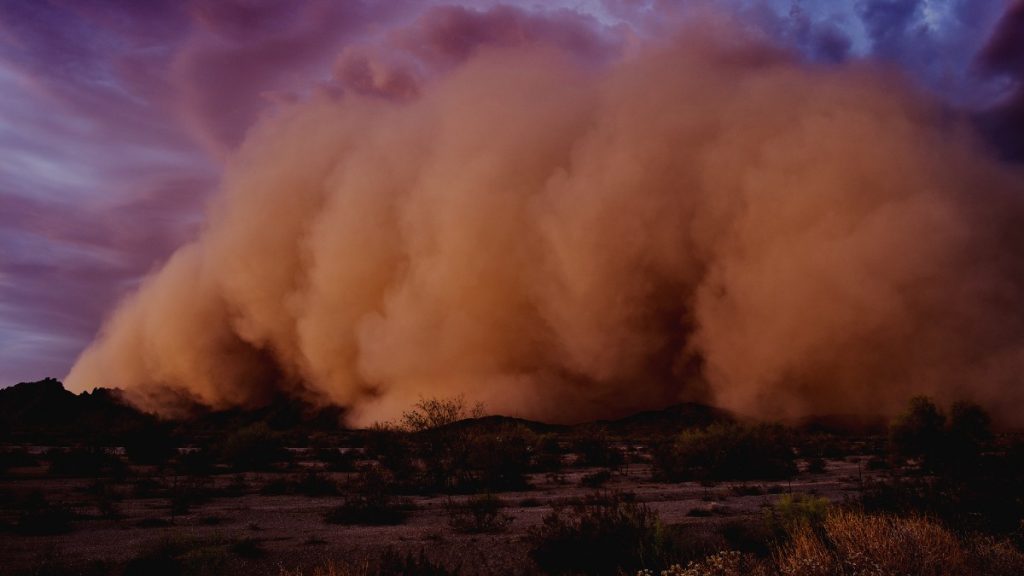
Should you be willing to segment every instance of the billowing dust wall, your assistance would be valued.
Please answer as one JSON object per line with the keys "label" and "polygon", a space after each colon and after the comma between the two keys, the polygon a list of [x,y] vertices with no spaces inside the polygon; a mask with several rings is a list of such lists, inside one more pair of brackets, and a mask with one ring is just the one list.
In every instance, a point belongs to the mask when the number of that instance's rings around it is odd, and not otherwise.
{"label": "billowing dust wall", "polygon": [[975,399],[1007,418],[1019,412],[1024,361],[1024,214],[1021,173],[992,160],[964,121],[912,90],[896,73],[863,63],[821,68],[721,31],[629,46],[620,58],[589,58],[575,49],[541,40],[481,49],[420,84],[320,94],[279,108],[252,129],[231,163],[200,238],[180,250],[119,307],[67,377],[71,387],[124,386],[141,405],[159,410],[181,394],[215,406],[258,403],[282,392],[351,407],[355,425],[392,417],[419,397],[461,395],[496,412],[557,421],[609,416],[684,400],[699,400],[758,416],[781,417],[830,412],[884,413],[916,393]]}

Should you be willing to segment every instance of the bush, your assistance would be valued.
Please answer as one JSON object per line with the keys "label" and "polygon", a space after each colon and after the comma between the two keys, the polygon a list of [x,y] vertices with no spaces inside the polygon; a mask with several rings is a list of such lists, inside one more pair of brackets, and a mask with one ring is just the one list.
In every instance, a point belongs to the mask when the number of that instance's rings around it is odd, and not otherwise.
{"label": "bush", "polygon": [[706,481],[767,479],[781,479],[791,477],[796,471],[796,460],[790,435],[783,427],[774,425],[716,424],[701,430],[691,430],[683,432],[674,443],[657,447],[655,451],[654,470],[657,477],[673,481],[695,480]]}
{"label": "bush", "polygon": [[372,472],[363,476],[357,492],[347,496],[342,504],[328,511],[325,517],[325,522],[333,524],[360,525],[395,525],[404,523],[413,508],[411,502],[397,499],[390,495],[384,482],[377,483],[372,479],[378,477]]}
{"label": "bush", "polygon": [[314,453],[315,458],[326,464],[328,470],[335,472],[350,472],[355,470],[358,452],[354,450],[345,450],[337,448],[319,448]]}
{"label": "bush", "polygon": [[939,408],[927,397],[916,397],[911,399],[906,410],[893,421],[890,427],[890,439],[893,451],[898,456],[905,459],[919,458],[926,467],[932,467],[941,456],[946,418]]}
{"label": "bush", "polygon": [[215,459],[212,450],[208,448],[201,448],[188,450],[178,456],[176,470],[180,473],[192,476],[207,476],[213,474],[215,467]]}
{"label": "bush", "polygon": [[983,452],[990,447],[993,439],[990,417],[979,405],[966,402],[956,402],[951,406],[949,421],[946,433],[946,445],[943,451],[946,462],[946,466],[951,472],[963,474],[970,473],[976,467]]}
{"label": "bush", "polygon": [[471,411],[467,411],[464,397],[460,396],[447,399],[432,398],[428,399],[420,398],[413,408],[403,413],[401,420],[401,426],[404,430],[412,432],[419,432],[446,426],[470,417],[477,418],[483,415],[483,404],[477,404]]}
{"label": "bush", "polygon": [[979,406],[968,402],[957,402],[952,405],[948,417],[927,397],[914,397],[905,412],[896,418],[890,426],[890,436],[891,450],[896,457],[903,460],[917,459],[926,472],[947,472],[957,476],[969,476],[973,474],[983,452],[990,448],[993,438],[990,416]]}
{"label": "bush", "polygon": [[225,441],[222,447],[222,454],[225,460],[236,470],[270,470],[275,463],[286,460],[287,456],[281,435],[272,431],[265,423],[260,422],[240,429],[231,434]]}
{"label": "bush", "polygon": [[611,480],[611,474],[609,470],[603,469],[583,476],[580,481],[580,484],[585,487],[594,488],[599,488]]}
{"label": "bush", "polygon": [[454,504],[450,499],[446,507],[449,519],[449,525],[457,531],[467,533],[492,533],[505,532],[513,520],[512,516],[504,513],[505,503],[499,498],[490,494],[469,497],[462,506]]}
{"label": "bush", "polygon": [[181,515],[188,514],[193,507],[207,502],[212,496],[211,482],[209,478],[197,477],[187,477],[180,480],[176,478],[168,492],[169,505],[172,515]]}
{"label": "bush", "polygon": [[341,576],[458,576],[459,568],[451,568],[439,562],[431,560],[422,549],[418,554],[406,553],[402,555],[391,550],[387,550],[376,561],[364,560],[343,564],[334,562],[329,562],[322,566],[317,567],[308,573],[281,569],[280,576]]}
{"label": "bush", "polygon": [[[707,557],[699,562],[691,562],[685,567],[678,565],[672,565],[666,570],[660,571],[660,576],[754,576],[767,575],[769,571],[765,563],[753,556],[734,551],[722,551]],[[649,570],[641,570],[637,576],[654,576],[653,572]]]}
{"label": "bush", "polygon": [[408,435],[399,430],[379,424],[369,429],[366,437],[365,454],[369,457],[375,459],[380,466],[389,472],[394,482],[400,485],[412,485],[417,469],[413,456],[413,447]]}
{"label": "bush", "polygon": [[46,455],[50,462],[49,473],[57,476],[78,477],[90,477],[107,476],[121,478],[125,473],[125,467],[121,460],[107,448],[101,447],[86,447],[82,448],[60,449],[49,450]]}
{"label": "bush", "polygon": [[623,453],[613,445],[605,430],[597,426],[590,425],[578,429],[570,439],[570,449],[577,455],[576,465],[581,466],[606,467],[617,469],[624,463]]}
{"label": "bush", "polygon": [[23,448],[14,448],[0,451],[0,474],[6,474],[11,468],[22,467],[30,467],[38,465],[38,459]]}
{"label": "bush", "polygon": [[549,434],[538,438],[535,446],[535,450],[531,464],[532,470],[543,472],[555,472],[561,470],[563,466],[562,449],[557,436]]}
{"label": "bush", "polygon": [[820,531],[805,527],[793,533],[791,541],[776,553],[776,562],[779,573],[784,576],[816,576],[830,574],[910,574],[922,576],[949,576],[965,574],[1024,574],[1024,556],[1004,542],[988,540],[962,542],[951,532],[934,522],[918,518],[903,518],[892,516],[873,516],[852,512],[838,512],[828,515]]}
{"label": "bush", "polygon": [[264,485],[260,492],[264,495],[283,495],[298,494],[313,497],[336,495],[340,492],[338,484],[331,478],[314,470],[310,470],[298,476],[289,476],[275,479]]}
{"label": "bush", "polygon": [[71,523],[75,516],[73,510],[64,504],[57,504],[49,502],[40,492],[33,492],[17,505],[19,513],[15,529],[18,534],[38,536],[62,534],[70,532],[72,528]]}
{"label": "bush", "polygon": [[359,525],[396,525],[404,523],[408,517],[411,509],[411,504],[403,501],[399,501],[387,495],[366,495],[358,494],[347,497],[344,503],[328,511],[325,517],[326,522],[332,524]]}
{"label": "bush", "polygon": [[468,460],[464,465],[473,472],[470,482],[472,488],[490,491],[523,490],[529,487],[526,475],[530,467],[531,455],[536,442],[536,437],[530,430],[518,425],[501,425],[495,429],[471,435],[468,439]]}
{"label": "bush", "polygon": [[167,538],[148,548],[128,562],[123,573],[124,576],[218,576],[222,573],[233,545],[230,541],[212,540],[206,541],[193,539]]}
{"label": "bush", "polygon": [[167,427],[162,425],[150,425],[138,430],[127,436],[124,443],[125,454],[130,461],[137,464],[158,465],[164,464],[177,452],[175,443]]}
{"label": "bush", "polygon": [[787,494],[782,496],[771,506],[765,509],[763,520],[770,533],[774,534],[776,539],[783,540],[787,535],[805,527],[816,529],[824,523],[829,511],[830,503],[828,499],[806,494]]}
{"label": "bush", "polygon": [[557,506],[543,520],[543,524],[531,534],[531,555],[542,571],[552,574],[617,574],[621,571],[635,571],[642,568],[657,567],[664,564],[668,547],[664,531],[656,514],[645,505],[631,501],[622,494],[610,493],[592,495],[577,503]]}

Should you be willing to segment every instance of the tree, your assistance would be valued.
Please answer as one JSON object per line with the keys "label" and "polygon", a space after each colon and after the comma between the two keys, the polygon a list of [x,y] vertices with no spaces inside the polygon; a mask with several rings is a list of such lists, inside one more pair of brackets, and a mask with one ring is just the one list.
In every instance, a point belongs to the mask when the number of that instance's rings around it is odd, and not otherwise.
{"label": "tree", "polygon": [[468,414],[466,407],[464,396],[460,395],[449,399],[434,398],[426,399],[421,397],[411,410],[404,412],[401,419],[401,427],[411,432],[418,432],[446,426],[469,417],[477,418],[483,416],[483,405],[478,402]]}
{"label": "tree", "polygon": [[947,434],[947,453],[948,463],[955,472],[969,473],[974,467],[982,453],[990,444],[993,438],[991,426],[991,418],[981,407],[973,403],[960,401],[953,404],[951,408]]}
{"label": "tree", "polygon": [[890,428],[890,438],[894,452],[900,457],[919,459],[925,468],[933,469],[941,459],[944,441],[946,417],[930,398],[919,396],[911,399],[905,412],[896,418]]}

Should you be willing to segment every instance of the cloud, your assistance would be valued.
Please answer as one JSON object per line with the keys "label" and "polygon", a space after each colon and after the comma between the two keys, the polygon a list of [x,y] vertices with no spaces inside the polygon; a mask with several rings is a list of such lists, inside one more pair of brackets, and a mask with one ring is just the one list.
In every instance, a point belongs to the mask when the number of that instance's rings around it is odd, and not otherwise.
{"label": "cloud", "polygon": [[699,399],[750,414],[773,417],[829,412],[885,413],[915,393],[975,399],[1009,420],[1020,414],[1021,396],[1016,380],[1024,362],[1024,325],[1013,311],[1024,282],[1020,172],[990,159],[963,117],[938,104],[892,70],[857,62],[841,67],[813,65],[725,19],[692,22],[676,34],[634,42],[621,58],[579,57],[603,49],[603,42],[567,42],[561,33],[523,40],[514,11],[493,16],[458,12],[419,20],[403,38],[442,38],[417,27],[468,30],[466,40],[413,51],[440,69],[411,96],[382,98],[359,90],[325,91],[283,107],[251,129],[230,166],[201,238],[181,250],[122,305],[67,378],[79,390],[103,383],[126,387],[142,405],[158,409],[167,389],[186,392],[215,406],[260,403],[274,390],[350,407],[355,424],[391,417],[419,396],[462,394],[499,412],[563,421],[614,415],[681,399]]}

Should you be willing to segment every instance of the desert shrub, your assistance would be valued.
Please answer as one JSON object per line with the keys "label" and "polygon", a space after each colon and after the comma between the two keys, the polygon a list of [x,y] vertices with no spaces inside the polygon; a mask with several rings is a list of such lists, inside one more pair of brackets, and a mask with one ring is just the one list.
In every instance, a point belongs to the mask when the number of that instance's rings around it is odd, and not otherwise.
{"label": "desert shrub", "polygon": [[828,499],[807,494],[784,494],[771,505],[763,510],[763,522],[769,532],[778,540],[782,540],[788,535],[804,527],[815,529],[819,528],[824,522],[829,512],[830,503]]}
{"label": "desert shrub", "polygon": [[1019,548],[1007,540],[988,537],[975,537],[967,541],[967,554],[968,562],[971,567],[970,573],[988,576],[1018,576],[1024,573],[1024,555]]}
{"label": "desert shrub", "polygon": [[38,459],[23,448],[13,448],[0,451],[0,474],[6,474],[11,468],[36,466],[38,463]]}
{"label": "desert shrub", "polygon": [[541,472],[553,472],[561,470],[563,466],[563,453],[562,448],[557,436],[553,434],[547,434],[538,438],[535,446],[535,450],[531,464],[533,470]]}
{"label": "desert shrub", "polygon": [[264,485],[260,492],[264,495],[273,495],[298,494],[313,497],[335,495],[339,493],[339,487],[337,482],[328,476],[315,470],[310,470],[301,474],[276,478]]}
{"label": "desert shrub", "polygon": [[906,410],[890,424],[890,445],[893,455],[900,460],[916,459],[926,472],[945,473],[958,476],[968,476],[973,474],[983,453],[990,448],[993,438],[990,416],[979,406],[968,402],[957,402],[952,405],[948,416],[927,397],[915,397],[910,402]]}
{"label": "desert shrub", "polygon": [[409,516],[411,504],[386,494],[355,494],[346,497],[342,504],[331,509],[325,514],[325,522],[332,524],[357,525],[396,525],[404,523]]}
{"label": "desert shrub", "polygon": [[779,538],[773,528],[763,517],[759,519],[755,518],[737,519],[726,521],[719,529],[719,533],[724,542],[725,548],[745,553],[751,553],[762,557],[769,554],[772,546]]}
{"label": "desert shrub", "polygon": [[483,404],[478,404],[470,410],[467,409],[464,396],[460,396],[452,398],[432,398],[428,399],[421,397],[417,403],[409,410],[403,413],[401,419],[401,426],[405,431],[418,432],[443,427],[470,417],[477,418],[483,415]]}
{"label": "desert shrub", "polygon": [[374,459],[380,466],[388,471],[396,484],[403,485],[411,484],[417,471],[417,467],[413,456],[414,450],[409,436],[400,430],[382,424],[377,424],[368,430],[364,451],[367,457]]}
{"label": "desert shrub", "polygon": [[208,478],[196,476],[189,477],[175,478],[167,492],[169,505],[172,515],[181,515],[188,514],[193,507],[208,502],[213,495],[212,484]]}
{"label": "desert shrub", "polygon": [[349,486],[352,492],[345,497],[343,503],[329,510],[325,516],[325,521],[332,524],[383,525],[395,525],[403,523],[414,508],[411,502],[396,498],[390,493],[389,479],[386,472],[374,467],[363,469]]}
{"label": "desert shrub", "polygon": [[87,490],[90,495],[93,496],[97,510],[100,516],[106,519],[118,519],[123,517],[120,502],[124,499],[124,494],[114,485],[109,481],[98,479],[89,486]]}
{"label": "desert shrub", "polygon": [[496,425],[445,428],[426,432],[415,437],[415,444],[419,467],[415,484],[421,491],[457,493],[492,492],[528,489],[527,475],[537,438],[528,428],[515,424],[501,423]]}
{"label": "desert shrub", "polygon": [[177,458],[176,469],[178,473],[194,476],[207,476],[212,474],[215,470],[215,457],[212,450],[206,447],[197,449],[191,449],[184,452]]}
{"label": "desert shrub", "polygon": [[[756,557],[735,551],[720,551],[701,560],[691,562],[684,566],[676,564],[660,572],[660,576],[757,576],[769,574],[769,570],[765,563]],[[656,574],[648,569],[638,571],[637,576],[653,576]]]}
{"label": "desert shrub", "polygon": [[344,450],[337,448],[317,448],[314,453],[314,457],[320,461],[326,464],[328,470],[335,472],[349,472],[355,470],[358,454],[357,450]]}
{"label": "desert shrub", "polygon": [[665,533],[656,513],[646,506],[615,493],[592,495],[577,503],[557,506],[544,518],[541,526],[532,532],[531,556],[543,572],[553,574],[617,574],[621,571],[630,571],[663,565],[668,549]]}
{"label": "desert shrub", "polygon": [[446,509],[450,526],[457,531],[467,533],[490,533],[505,532],[514,518],[504,512],[505,504],[501,499],[491,494],[471,495],[461,506],[449,500]]}
{"label": "desert shrub", "polygon": [[79,477],[95,477],[99,476],[124,477],[125,469],[123,462],[108,448],[94,446],[68,449],[52,449],[45,454],[50,463],[49,473],[56,476]]}
{"label": "desert shrub", "polygon": [[685,431],[672,443],[655,447],[654,470],[656,477],[673,481],[694,480],[709,481],[732,480],[775,479],[791,477],[796,471],[796,461],[790,434],[785,428],[775,425],[749,425],[728,423],[712,425],[706,429]]}
{"label": "desert shrub", "polygon": [[389,550],[382,553],[375,576],[406,576],[410,575],[427,576],[458,576],[460,571],[457,567],[451,568],[442,563],[433,560],[422,550],[417,554],[408,553],[402,554]]}
{"label": "desert shrub", "polygon": [[599,488],[611,480],[611,472],[605,468],[585,475],[581,478],[580,483],[582,486],[592,488]]}
{"label": "desert shrub", "polygon": [[530,430],[518,425],[502,425],[493,430],[471,435],[468,441],[469,447],[467,467],[473,471],[471,484],[475,484],[477,489],[492,491],[519,490],[528,488],[527,473],[530,467],[531,454],[537,438]]}
{"label": "desert shrub", "polygon": [[784,576],[812,576],[836,574],[912,574],[920,576],[949,576],[965,574],[991,574],[988,569],[993,566],[1012,574],[1024,573],[1024,557],[1007,544],[991,540],[963,543],[951,532],[936,522],[914,517],[906,518],[885,515],[875,516],[846,511],[829,514],[819,531],[808,527],[797,529],[788,543],[777,551],[775,560],[779,573]]}
{"label": "desert shrub", "polygon": [[15,505],[19,512],[15,527],[15,531],[20,534],[33,536],[62,534],[72,531],[72,522],[75,517],[74,511],[66,505],[61,503],[53,503],[47,500],[41,492],[33,492]]}
{"label": "desert shrub", "polygon": [[224,567],[228,560],[232,545],[230,541],[186,539],[180,537],[163,539],[144,550],[128,562],[123,572],[123,576],[218,576],[223,573]]}
{"label": "desert shrub", "polygon": [[734,485],[729,488],[730,493],[737,496],[758,496],[766,494],[767,492],[766,488],[762,485],[756,484],[745,484]]}
{"label": "desert shrub", "polygon": [[906,514],[920,514],[938,518],[948,525],[960,531],[974,531],[1002,535],[1012,535],[1020,529],[1024,511],[1024,479],[1008,475],[1002,476],[992,474],[983,476],[964,482],[942,477],[901,477],[897,476],[867,482],[861,500],[864,509],[871,512],[892,512]]}
{"label": "desert shrub", "polygon": [[236,470],[270,470],[274,464],[286,460],[288,456],[283,444],[283,439],[280,434],[273,431],[264,423],[260,422],[237,430],[227,437],[221,448],[222,457]]}
{"label": "desert shrub", "polygon": [[823,458],[815,456],[807,459],[806,472],[810,474],[820,474],[826,472],[826,462]]}
{"label": "desert shrub", "polygon": [[927,465],[931,465],[941,455],[946,418],[940,409],[927,397],[916,397],[911,399],[906,410],[894,419],[890,427],[890,439],[894,453],[902,458],[919,458]]}
{"label": "desert shrub", "polygon": [[177,452],[175,443],[167,427],[163,425],[156,424],[143,427],[126,436],[124,442],[125,454],[130,461],[136,464],[161,465],[166,463]]}
{"label": "desert shrub", "polygon": [[581,466],[607,467],[617,469],[624,463],[624,457],[621,451],[616,448],[604,428],[592,425],[580,427],[570,438],[570,450],[577,455],[576,465]]}
{"label": "desert shrub", "polygon": [[953,473],[962,474],[970,473],[976,467],[983,452],[989,448],[993,440],[990,416],[978,405],[966,402],[956,402],[951,406],[943,454],[946,468]]}
{"label": "desert shrub", "polygon": [[410,552],[402,554],[389,549],[382,553],[378,559],[362,559],[345,563],[330,561],[307,572],[281,569],[280,576],[414,576],[458,576],[460,572],[458,567],[449,567],[442,563],[433,560],[421,549],[417,555]]}
{"label": "desert shrub", "polygon": [[245,537],[231,543],[229,548],[232,553],[240,557],[250,559],[262,557],[267,553],[261,540],[251,537]]}
{"label": "desert shrub", "polygon": [[163,496],[167,488],[161,480],[150,476],[136,478],[132,483],[132,494],[135,498],[144,499],[154,498]]}

